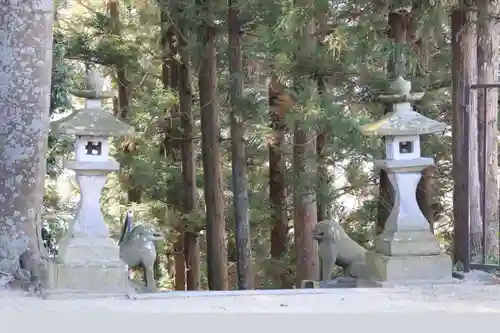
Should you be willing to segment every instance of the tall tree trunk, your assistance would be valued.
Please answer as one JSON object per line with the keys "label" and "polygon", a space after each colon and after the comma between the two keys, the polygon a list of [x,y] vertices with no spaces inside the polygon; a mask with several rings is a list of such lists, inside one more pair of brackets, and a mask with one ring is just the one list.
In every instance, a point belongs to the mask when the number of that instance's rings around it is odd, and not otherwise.
{"label": "tall tree trunk", "polygon": [[[476,94],[470,91],[469,86],[475,81],[476,65],[476,55],[475,30],[474,23],[476,19],[476,13],[464,6],[452,12],[452,92],[453,114],[453,146],[454,209],[454,261],[459,262],[468,262],[469,254],[465,245],[471,242],[475,249],[480,242],[477,231],[481,226],[479,203],[477,155],[477,103]],[[473,238],[469,238],[469,227]]]}
{"label": "tall tree trunk", "polygon": [[[114,65],[116,69],[116,81],[118,89],[117,107],[115,116],[126,121],[130,116],[130,82],[127,76],[126,64],[118,60]],[[111,23],[111,29],[110,33],[118,36],[121,35],[121,24],[119,8],[120,8],[118,0],[108,0],[107,7],[109,12]],[[127,179],[127,197],[129,202],[139,203],[141,200],[141,191],[138,187],[134,185],[134,178]],[[133,156],[134,145],[125,145],[121,148],[124,155],[124,159],[127,163]]]}
{"label": "tall tree trunk", "polygon": [[176,240],[173,245],[174,255],[174,269],[175,273],[174,278],[174,286],[175,290],[182,290],[180,291],[186,290],[186,272],[185,253],[184,249],[185,243],[185,235],[182,229],[177,232]]}
{"label": "tall tree trunk", "polygon": [[53,1],[29,0],[12,1],[6,0],[0,7],[0,34],[3,38],[0,47],[0,65],[1,70],[0,99],[0,172],[0,257],[0,271],[17,276],[21,258],[21,266],[31,272],[33,277],[42,278],[40,269],[44,269],[43,246],[41,236],[41,215],[44,191],[44,180],[46,168],[45,156],[47,148],[51,83]]}
{"label": "tall tree trunk", "polygon": [[326,160],[325,148],[328,136],[326,129],[322,128],[319,132],[316,141],[317,160],[318,176],[318,187],[317,210],[317,218],[318,222],[330,219],[329,208],[330,201],[329,200],[329,177]]}
{"label": "tall tree trunk", "polygon": [[[177,26],[177,32],[178,49],[180,60],[178,64],[179,76],[179,110],[181,118],[182,136],[181,154],[182,160],[182,172],[184,197],[183,206],[185,215],[197,211],[197,198],[195,149],[194,136],[194,124],[192,108],[192,92],[189,66],[190,62],[189,55],[187,51],[187,24],[176,4],[175,8],[178,13]],[[196,290],[200,289],[200,251],[198,231],[190,228],[189,221],[185,221],[184,244],[184,253],[186,273],[186,290]]]}
{"label": "tall tree trunk", "polygon": [[197,233],[190,231],[185,232],[184,248],[184,252],[186,263],[186,290],[200,290],[200,254],[199,237]]}
{"label": "tall tree trunk", "polygon": [[286,206],[287,188],[285,182],[285,161],[282,147],[284,143],[285,133],[284,119],[283,116],[288,107],[286,103],[282,104],[283,96],[277,76],[272,74],[268,86],[268,98],[269,102],[271,127],[273,131],[268,147],[269,153],[269,192],[271,207],[270,206],[272,224],[270,240],[270,254],[273,261],[272,274],[274,281],[279,282],[280,288],[288,288],[292,286],[288,282],[284,260],[286,255],[288,239],[288,222]]}
{"label": "tall tree trunk", "polygon": [[[302,280],[311,279],[316,281],[319,277],[319,269],[316,243],[312,237],[312,230],[317,221],[317,212],[315,186],[316,182],[316,133],[303,119],[295,120],[294,129],[293,160],[294,182],[294,228],[296,255],[296,285],[300,286]],[[294,70],[294,89],[300,94],[310,88],[310,84],[315,84],[311,80],[315,73],[308,72],[316,49],[315,26],[315,21],[312,16],[301,30],[300,36],[301,40],[301,47],[297,53],[297,66]],[[305,8],[315,4],[310,1],[302,1],[298,5]]]}
{"label": "tall tree trunk", "polygon": [[[486,89],[478,89],[478,138],[479,174],[483,176],[479,178],[481,191],[480,197],[482,209],[481,214],[484,218],[485,246],[486,259],[498,256],[498,224],[499,220],[498,167],[498,88]],[[492,17],[498,15],[500,1],[481,0],[476,2],[478,6],[478,26],[477,30],[478,36],[477,55],[478,77],[478,84],[492,84],[498,82],[498,60],[499,34],[497,19]]]}
{"label": "tall tree trunk", "polygon": [[[179,74],[178,61],[176,57],[178,54],[178,44],[175,25],[171,25],[170,8],[162,8],[162,35],[161,39],[163,47],[162,76],[163,85],[165,90],[169,90],[175,93],[179,91]],[[171,161],[179,161],[179,153],[181,146],[181,141],[179,138],[182,134],[179,129],[179,106],[175,104],[166,111],[164,124],[162,129],[164,132],[163,145],[164,155],[168,157]]]}
{"label": "tall tree trunk", "polygon": [[[317,209],[317,221],[329,220],[331,218],[330,213],[330,201],[329,192],[330,184],[328,168],[327,167],[326,154],[325,150],[328,139],[328,129],[320,125],[316,141],[317,168],[318,176],[318,186]],[[326,89],[324,81],[322,77],[317,78],[318,91],[321,97],[323,95]]]}
{"label": "tall tree trunk", "polygon": [[[179,102],[181,117],[181,124],[183,131],[183,140],[181,148],[184,200],[184,213],[188,214],[197,210],[197,201],[196,170],[193,122],[193,117],[191,105],[192,101],[192,93],[189,69],[189,58],[186,50],[184,49],[186,45],[181,44],[180,50],[179,79]],[[198,290],[200,287],[200,253],[198,235],[198,231],[187,226],[184,234],[184,252],[186,272],[186,286],[187,290]],[[186,225],[190,222],[186,221]]]}
{"label": "tall tree trunk", "polygon": [[[318,184],[317,189],[317,222],[331,219],[331,210],[330,212],[331,199],[329,194],[330,190],[330,177],[328,169],[326,147],[328,140],[332,138],[329,134],[329,128],[321,124],[318,124],[318,132],[316,140],[316,154],[317,162]],[[328,23],[328,4],[325,2],[319,2],[316,6],[315,15],[317,23],[317,27],[321,30],[327,29]],[[327,103],[325,99],[326,88],[324,76],[320,73],[316,73],[316,80],[318,91],[322,104]],[[321,39],[317,39],[319,53],[325,47],[324,43]]]}
{"label": "tall tree trunk", "polygon": [[231,117],[232,170],[233,194],[233,201],[235,217],[236,258],[237,262],[238,289],[253,289],[252,261],[248,198],[248,188],[246,152],[246,145],[244,136],[245,132],[245,120],[244,107],[241,102],[243,97],[243,78],[242,59],[240,37],[241,26],[239,16],[240,11],[238,5],[237,0],[228,0],[229,67],[230,79]]}
{"label": "tall tree trunk", "polygon": [[[469,189],[470,224],[471,240],[471,246],[473,257],[473,261],[481,255],[482,248],[481,244],[482,232],[482,220],[480,200],[481,195],[479,179],[478,148],[478,119],[477,90],[469,90],[469,134],[467,138],[469,142],[469,171],[468,175]],[[471,69],[470,84],[477,82],[477,12],[471,8],[469,15],[470,19],[467,29],[471,29],[472,39],[471,50],[465,49],[464,52],[469,53],[471,58]]]}
{"label": "tall tree trunk", "polygon": [[[162,82],[165,89],[174,92],[179,92],[179,69],[178,62],[176,58],[178,51],[176,34],[174,25],[169,24],[169,9],[162,6],[161,9],[162,34],[161,39],[163,47],[162,76]],[[173,105],[166,113],[165,118],[168,119],[163,126],[164,133],[163,148],[168,159],[177,160],[177,154],[180,134],[173,122],[179,117],[179,109],[178,105]],[[186,290],[186,270],[184,244],[185,235],[184,234],[184,228],[181,222],[181,227],[177,232],[176,239],[173,246],[174,252],[174,271],[175,269],[174,284],[175,290]],[[179,205],[174,205],[176,210],[180,208]]]}
{"label": "tall tree trunk", "polygon": [[225,222],[223,212],[223,191],[220,149],[220,131],[219,118],[216,103],[216,52],[215,37],[216,33],[213,21],[213,0],[196,0],[202,16],[199,32],[199,41],[202,47],[202,52],[198,83],[199,87],[201,120],[203,169],[204,171],[206,214],[207,258],[207,273],[209,290],[227,290],[228,286],[227,261],[227,247],[225,237]]}
{"label": "tall tree trunk", "polygon": [[294,171],[294,227],[297,267],[296,283],[298,287],[301,281],[311,279],[317,281],[319,272],[316,244],[312,237],[312,230],[317,221],[316,200],[314,190],[314,169],[316,160],[312,157],[316,151],[314,133],[307,128],[300,121],[296,121],[294,129],[293,165]]}

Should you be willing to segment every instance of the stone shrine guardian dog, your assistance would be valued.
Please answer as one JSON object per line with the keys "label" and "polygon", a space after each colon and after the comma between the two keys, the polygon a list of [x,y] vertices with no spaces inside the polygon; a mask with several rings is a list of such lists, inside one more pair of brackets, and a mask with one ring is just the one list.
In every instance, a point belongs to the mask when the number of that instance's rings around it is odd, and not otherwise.
{"label": "stone shrine guardian dog", "polygon": [[157,254],[155,244],[156,241],[163,240],[163,234],[155,230],[151,227],[143,225],[139,225],[135,227],[130,231],[130,227],[126,221],[122,230],[122,234],[119,241],[120,258],[128,265],[129,269],[141,267],[143,268],[143,272],[146,282],[146,289],[151,292],[156,291],[156,282],[154,279],[154,264]]}
{"label": "stone shrine guardian dog", "polygon": [[336,264],[344,268],[344,272],[345,276],[360,277],[361,270],[365,264],[365,255],[367,250],[350,238],[342,227],[338,222],[325,220],[317,223],[312,230],[312,236],[318,243],[318,254],[322,263],[322,275],[321,280],[325,281],[331,279],[331,275]]}

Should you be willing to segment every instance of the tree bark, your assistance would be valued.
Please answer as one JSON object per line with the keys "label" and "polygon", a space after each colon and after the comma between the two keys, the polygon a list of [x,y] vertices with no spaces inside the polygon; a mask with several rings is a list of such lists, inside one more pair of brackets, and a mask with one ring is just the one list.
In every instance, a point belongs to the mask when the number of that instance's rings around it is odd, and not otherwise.
{"label": "tree bark", "polygon": [[[162,24],[162,37],[161,39],[163,47],[162,78],[163,85],[165,90],[169,90],[173,92],[178,92],[179,88],[179,69],[177,57],[178,53],[178,40],[176,34],[176,26],[171,24],[171,19],[170,14],[171,8],[161,8]],[[164,132],[163,145],[164,155],[173,161],[178,161],[180,156],[181,142],[180,138],[182,134],[179,129],[179,106],[174,103],[165,114],[165,121],[162,129]]]}
{"label": "tree bark", "polygon": [[[468,263],[470,257],[468,244],[472,241],[472,245],[476,244],[481,240],[477,238],[477,231],[481,224],[479,204],[477,156],[477,100],[475,95],[469,88],[475,79],[476,67],[476,49],[474,26],[476,15],[473,11],[464,6],[452,12],[452,93],[453,115],[452,137],[454,192],[454,262]],[[473,237],[469,239],[469,226]]]}
{"label": "tree bark", "polygon": [[331,219],[330,212],[329,188],[331,185],[329,179],[329,175],[327,167],[325,151],[325,147],[328,135],[324,129],[319,131],[316,141],[317,160],[318,174],[318,190],[319,194],[317,200],[317,218],[318,222]]}
{"label": "tree bark", "polygon": [[228,286],[227,261],[227,247],[225,237],[225,222],[223,212],[223,190],[221,166],[219,117],[216,105],[216,48],[215,41],[216,33],[213,21],[213,0],[196,0],[202,16],[199,32],[199,41],[202,47],[202,52],[198,83],[199,87],[201,120],[202,144],[202,152],[205,188],[206,220],[207,250],[207,270],[208,286],[210,290],[227,290]]}
{"label": "tree bark", "polygon": [[174,269],[175,273],[174,278],[174,289],[182,291],[186,290],[186,272],[184,244],[184,232],[179,232],[178,230],[177,234],[176,239],[173,245],[174,255]]}
{"label": "tree bark", "polygon": [[[170,24],[169,12],[170,8],[161,7],[161,43],[163,47],[162,72],[162,81],[164,89],[174,92],[179,92],[179,69],[178,62],[175,57],[178,55],[177,40],[175,26]],[[179,105],[173,105],[170,110],[166,110],[165,118],[171,121],[166,121],[163,127],[164,137],[162,144],[167,159],[173,160],[177,160],[180,133],[177,128],[173,125],[173,121],[179,117]],[[185,242],[184,227],[177,229],[177,235],[173,246],[175,254],[174,257],[174,267],[175,272],[174,285],[175,290],[186,290],[186,274],[185,251],[184,252]],[[176,210],[182,208],[177,205],[174,206]]]}
{"label": "tree bark", "polygon": [[[469,134],[467,135],[469,154],[469,172],[467,177],[469,184],[469,196],[470,218],[469,225],[472,256],[473,261],[481,255],[482,247],[481,243],[482,233],[482,220],[480,200],[481,195],[479,179],[478,148],[478,116],[477,91],[469,89]],[[470,57],[471,65],[470,84],[477,82],[477,12],[473,10],[469,10],[469,21],[466,29],[471,29],[471,34],[472,44],[470,49],[464,49],[466,57]]]}
{"label": "tree bark", "polygon": [[289,288],[291,285],[288,280],[284,261],[287,249],[288,239],[288,222],[286,205],[287,191],[285,180],[285,160],[282,147],[285,137],[285,129],[283,116],[287,107],[279,103],[282,99],[280,93],[276,88],[280,86],[276,75],[271,75],[268,87],[268,95],[272,133],[268,146],[269,156],[269,194],[272,225],[270,239],[270,254],[273,261],[272,270],[272,278],[280,288]]}
{"label": "tree bark", "polygon": [[252,260],[249,215],[248,188],[245,133],[245,118],[244,107],[241,102],[243,97],[243,76],[241,46],[240,36],[241,26],[239,16],[240,11],[238,5],[237,0],[228,0],[229,67],[230,81],[231,123],[232,167],[233,199],[235,218],[236,256],[237,265],[238,289],[253,289]]}
{"label": "tree bark", "polygon": [[271,210],[272,224],[270,254],[273,259],[281,259],[286,253],[287,246],[288,222],[285,204],[286,197],[285,174],[285,169],[283,153],[281,147],[284,140],[284,130],[275,130],[273,136],[272,141],[269,145],[269,177]]}
{"label": "tree bark", "polygon": [[[477,89],[478,99],[478,149],[480,182],[481,215],[484,219],[485,245],[485,260],[495,257],[498,262],[498,223],[499,219],[498,168],[498,87],[489,89]],[[477,38],[478,42],[477,49],[478,84],[493,84],[498,82],[498,51],[499,44],[497,19],[491,17],[498,15],[500,1],[481,0],[476,2],[478,6],[478,19]]]}
{"label": "tree bark", "polygon": [[[330,182],[326,159],[326,153],[325,149],[329,137],[327,128],[320,126],[316,140],[316,152],[317,160],[318,182],[317,212],[317,218],[318,222],[325,220],[329,220],[331,218],[330,213],[330,198],[329,194]],[[325,84],[322,77],[317,77],[318,93],[322,96],[326,89]]]}
{"label": "tree bark", "polygon": [[[326,149],[328,141],[335,138],[331,134],[331,129],[320,123],[318,127],[316,142],[316,153],[318,178],[317,193],[317,218],[318,222],[331,219],[331,206],[332,200],[330,196],[331,178],[328,168],[327,153]],[[328,2],[320,2],[316,4],[315,15],[318,29],[323,30],[328,28]],[[330,103],[325,99],[327,90],[324,75],[316,72],[316,82],[321,104]],[[317,39],[318,49],[318,53],[326,51],[323,39]],[[333,86],[342,84],[333,80]]]}
{"label": "tree bark", "polygon": [[312,237],[312,229],[317,222],[316,199],[314,188],[310,185],[315,183],[315,159],[313,158],[315,151],[315,135],[297,121],[295,125],[294,132],[293,165],[295,178],[294,185],[294,229],[296,253],[297,276],[296,283],[298,288],[303,280],[318,280],[319,268],[316,243]]}
{"label": "tree bark", "polygon": [[200,253],[199,238],[198,234],[194,232],[186,231],[184,237],[185,235],[184,246],[184,250],[186,270],[186,290],[200,290]]}
{"label": "tree bark", "polygon": [[[319,276],[319,267],[316,242],[312,237],[312,230],[317,221],[317,212],[315,187],[317,179],[316,171],[316,135],[315,130],[310,128],[304,120],[300,119],[295,121],[294,128],[293,160],[294,180],[294,228],[296,255],[296,286],[300,287],[302,280],[317,280]],[[310,85],[314,84],[312,78],[314,74],[309,70],[313,55],[316,49],[315,26],[315,21],[312,16],[300,31],[301,46],[297,53],[297,64],[294,70],[294,88],[299,94],[307,89],[311,89]],[[298,6],[311,7],[311,1],[304,1]]]}
{"label": "tree bark", "polygon": [[[181,148],[184,200],[184,213],[188,214],[197,210],[196,164],[195,160],[195,156],[193,116],[191,106],[192,100],[191,85],[189,69],[189,58],[185,50],[181,48],[180,53],[181,60],[179,74],[179,104],[181,116],[181,124],[183,132],[183,140]],[[184,252],[186,272],[186,286],[187,290],[198,290],[200,286],[200,253],[197,230],[191,230],[188,225],[185,231],[184,236]],[[187,220],[184,225],[189,224]]]}
{"label": "tree bark", "polygon": [[[187,35],[187,25],[180,12],[177,22],[177,32],[178,49],[180,60],[178,64],[179,74],[179,110],[181,118],[182,136],[183,138],[181,146],[182,170],[184,198],[183,206],[185,215],[197,211],[196,161],[195,160],[196,154],[194,140],[194,124],[192,108],[192,92],[189,66],[190,62],[189,56],[187,50],[187,42],[185,39]],[[184,244],[184,253],[186,273],[186,290],[196,290],[200,289],[200,251],[198,231],[189,227],[189,221],[185,221]]]}
{"label": "tree bark", "polygon": [[[41,213],[44,191],[44,180],[46,168],[45,156],[47,148],[51,83],[53,2],[49,0],[21,0],[15,1],[5,0],[0,7],[0,95],[0,160],[0,225],[0,272],[18,276],[20,266],[31,272],[33,278],[42,278],[40,269],[44,269],[43,250],[41,235]],[[21,255],[23,259],[20,264]]]}

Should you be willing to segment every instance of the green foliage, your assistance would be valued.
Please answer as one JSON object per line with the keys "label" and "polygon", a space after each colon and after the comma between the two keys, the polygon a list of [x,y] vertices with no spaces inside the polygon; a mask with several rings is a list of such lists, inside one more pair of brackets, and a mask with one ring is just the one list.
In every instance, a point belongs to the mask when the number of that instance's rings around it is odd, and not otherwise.
{"label": "green foliage", "polygon": [[60,31],[55,30],[54,34],[53,43],[52,71],[51,80],[51,96],[50,113],[51,115],[66,112],[71,108],[71,102],[68,90],[70,86],[71,72],[72,69],[68,62],[65,58],[66,54],[66,46],[64,43],[64,37]]}
{"label": "green foliage", "polygon": [[[52,116],[62,114],[71,110],[71,99],[68,90],[70,86],[71,74],[72,68],[65,58],[66,54],[66,46],[64,43],[64,36],[59,30],[55,29],[54,33],[53,46],[52,68],[51,79],[51,93],[49,114]],[[49,133],[47,159],[47,171],[50,176],[55,176],[62,171],[60,166],[56,162],[56,157],[64,154],[68,152],[70,147],[70,143],[55,137]]]}

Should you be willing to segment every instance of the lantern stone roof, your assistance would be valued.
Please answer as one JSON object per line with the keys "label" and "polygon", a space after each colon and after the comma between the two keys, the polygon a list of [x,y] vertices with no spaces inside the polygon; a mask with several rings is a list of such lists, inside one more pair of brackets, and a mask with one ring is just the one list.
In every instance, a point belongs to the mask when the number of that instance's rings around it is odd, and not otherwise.
{"label": "lantern stone roof", "polygon": [[421,99],[425,93],[411,93],[411,83],[405,80],[400,76],[392,83],[390,87],[392,94],[379,96],[379,100],[388,103],[393,103],[393,111],[387,114],[381,119],[375,122],[361,126],[360,130],[364,135],[387,136],[397,136],[420,135],[441,132],[446,129],[447,124],[433,120],[424,116],[417,112],[413,111],[410,102]]}
{"label": "lantern stone roof", "polygon": [[87,99],[85,108],[78,110],[66,117],[57,121],[51,123],[51,127],[52,131],[57,134],[67,134],[79,136],[95,136],[99,137],[120,136],[134,135],[134,128],[131,126],[117,119],[111,114],[103,109],[101,105],[101,100],[114,97],[114,92],[102,92],[104,79],[98,72],[91,72],[85,79],[85,90],[69,90],[73,95]]}

